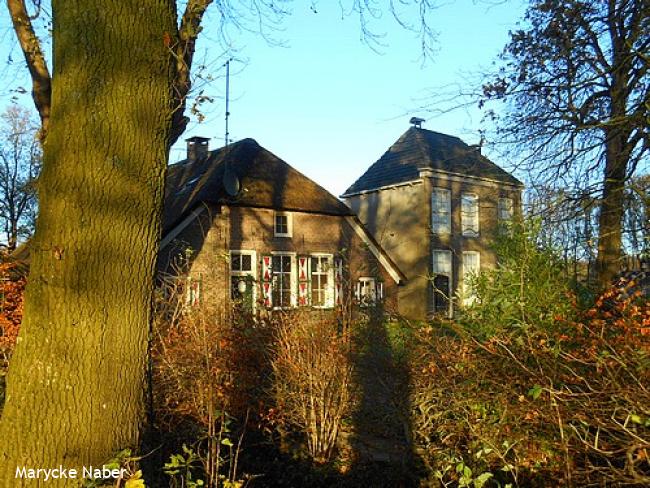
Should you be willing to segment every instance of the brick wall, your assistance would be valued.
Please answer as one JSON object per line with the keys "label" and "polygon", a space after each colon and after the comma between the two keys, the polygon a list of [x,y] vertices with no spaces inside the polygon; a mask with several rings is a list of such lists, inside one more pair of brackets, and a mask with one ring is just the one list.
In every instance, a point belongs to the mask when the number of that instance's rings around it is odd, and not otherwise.
{"label": "brick wall", "polygon": [[351,282],[355,282],[361,276],[374,278],[383,281],[387,307],[395,310],[397,306],[397,285],[346,221],[344,217],[300,212],[291,212],[292,237],[275,237],[274,232],[274,210],[261,208],[226,206],[208,208],[173,240],[161,253],[159,260],[159,270],[173,271],[170,263],[186,263],[177,270],[189,272],[190,276],[201,281],[201,300],[223,304],[229,300],[230,288],[229,250],[256,251],[256,274],[259,279],[262,256],[276,252],[288,252],[296,255],[327,254],[336,255],[345,254]]}
{"label": "brick wall", "polygon": [[[424,319],[430,315],[433,301],[433,288],[429,280],[432,270],[432,250],[449,250],[452,254],[452,291],[457,292],[461,284],[462,264],[462,252],[475,251],[480,253],[480,265],[482,269],[494,267],[496,259],[493,248],[498,224],[498,198],[512,198],[516,213],[521,206],[521,193],[519,188],[483,180],[431,173],[419,180],[409,183],[350,197],[345,201],[373,234],[376,239],[407,277],[408,283],[399,289],[399,312],[406,317]],[[431,195],[434,187],[449,190],[451,202],[451,233],[446,235],[433,234],[431,226]],[[479,209],[479,235],[474,237],[463,236],[461,230],[461,196],[464,192],[474,194],[478,197]]]}

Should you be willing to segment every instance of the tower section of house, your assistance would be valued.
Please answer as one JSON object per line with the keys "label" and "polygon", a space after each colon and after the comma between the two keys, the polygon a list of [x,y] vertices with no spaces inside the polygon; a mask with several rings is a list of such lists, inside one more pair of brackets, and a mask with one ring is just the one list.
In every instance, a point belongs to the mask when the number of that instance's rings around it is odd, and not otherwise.
{"label": "tower section of house", "polygon": [[380,302],[390,309],[397,309],[397,287],[406,281],[403,274],[360,223],[350,208],[313,181],[251,139],[245,139],[214,151],[209,151],[205,138],[190,138],[188,142],[188,158],[169,167],[163,215],[163,234],[158,263],[159,273],[172,279],[181,278],[186,282],[187,303],[199,303],[221,307],[226,304],[252,309],[298,309],[335,310],[347,300],[359,303]]}
{"label": "tower section of house", "polygon": [[482,155],[478,146],[471,146],[456,137],[412,126],[341,196],[408,279],[399,290],[399,312],[406,317],[424,319],[436,314],[451,316],[456,308],[473,299],[465,277],[495,265],[494,243],[498,233],[520,208],[523,183]]}

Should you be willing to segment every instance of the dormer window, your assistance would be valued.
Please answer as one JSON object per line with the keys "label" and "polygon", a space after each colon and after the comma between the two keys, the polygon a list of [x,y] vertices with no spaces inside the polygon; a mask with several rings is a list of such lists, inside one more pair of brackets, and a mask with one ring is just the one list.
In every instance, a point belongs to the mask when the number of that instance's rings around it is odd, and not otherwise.
{"label": "dormer window", "polygon": [[292,237],[292,215],[287,212],[276,212],[274,215],[274,237]]}

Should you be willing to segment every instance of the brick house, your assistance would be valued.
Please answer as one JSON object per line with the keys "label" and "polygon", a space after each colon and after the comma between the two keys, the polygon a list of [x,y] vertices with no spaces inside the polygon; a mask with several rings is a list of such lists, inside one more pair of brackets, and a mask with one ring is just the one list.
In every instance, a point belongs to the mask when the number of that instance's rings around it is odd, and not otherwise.
{"label": "brick house", "polygon": [[169,167],[163,214],[163,228],[158,265],[159,273],[184,276],[188,283],[186,300],[190,303],[236,304],[247,308],[290,309],[296,308],[333,309],[347,296],[353,295],[359,302],[382,301],[388,309],[397,309],[397,287],[405,282],[405,277],[347,206],[320,186],[250,139],[245,139],[214,151],[208,151],[208,139],[195,137],[188,139],[188,158]]}
{"label": "brick house", "polygon": [[523,183],[482,155],[479,147],[467,145],[459,138],[412,126],[341,196],[405,275],[408,281],[399,290],[399,312],[406,317],[424,319],[436,314],[452,316],[455,308],[472,299],[472,293],[468,286],[463,286],[463,276],[494,266],[496,262],[493,243],[502,222],[511,219],[514,212],[520,212]]}

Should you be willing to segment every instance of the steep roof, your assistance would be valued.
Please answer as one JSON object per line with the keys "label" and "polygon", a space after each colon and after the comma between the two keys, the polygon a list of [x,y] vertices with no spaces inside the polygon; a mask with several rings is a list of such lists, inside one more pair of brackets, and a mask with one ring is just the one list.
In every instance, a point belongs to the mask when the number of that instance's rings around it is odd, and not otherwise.
{"label": "steep roof", "polygon": [[[349,208],[326,190],[251,139],[245,139],[208,153],[207,157],[199,158],[194,161],[184,160],[168,167],[163,214],[163,236],[202,202],[269,208],[344,216],[354,215]],[[224,170],[227,164],[238,178],[242,189],[236,197],[229,196],[224,189]]]}
{"label": "steep roof", "polygon": [[362,176],[343,193],[342,197],[383,187],[415,180],[419,178],[419,171],[425,169],[437,170],[452,173],[490,179],[514,185],[524,186],[519,180],[480,154],[477,150],[456,137],[420,128],[411,127],[391,146],[381,158],[368,168]]}

